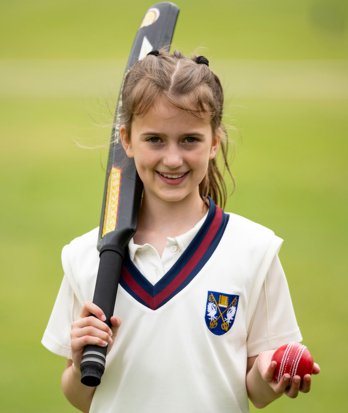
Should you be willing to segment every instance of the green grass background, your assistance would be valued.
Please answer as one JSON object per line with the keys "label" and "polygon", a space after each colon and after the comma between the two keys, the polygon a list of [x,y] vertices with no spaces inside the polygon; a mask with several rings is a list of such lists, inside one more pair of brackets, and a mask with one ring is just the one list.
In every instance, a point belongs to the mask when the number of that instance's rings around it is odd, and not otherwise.
{"label": "green grass background", "polygon": [[[188,54],[195,52],[207,55],[224,84],[226,93],[225,121],[234,142],[232,165],[238,187],[229,201],[228,208],[274,229],[285,241],[281,254],[304,339],[322,368],[321,375],[314,378],[312,392],[293,401],[285,397],[267,408],[268,412],[292,412],[341,413],[346,407],[345,386],[348,378],[346,365],[347,333],[347,232],[348,34],[348,3],[343,0],[177,0],[181,13],[172,46]],[[150,2],[125,0],[1,0],[0,7],[0,178],[1,197],[0,229],[1,278],[0,299],[1,341],[0,410],[5,413],[66,413],[75,411],[64,399],[60,391],[60,377],[65,361],[43,349],[40,343],[61,279],[60,249],[72,238],[98,225],[108,145],[115,102],[124,67],[135,32]]]}

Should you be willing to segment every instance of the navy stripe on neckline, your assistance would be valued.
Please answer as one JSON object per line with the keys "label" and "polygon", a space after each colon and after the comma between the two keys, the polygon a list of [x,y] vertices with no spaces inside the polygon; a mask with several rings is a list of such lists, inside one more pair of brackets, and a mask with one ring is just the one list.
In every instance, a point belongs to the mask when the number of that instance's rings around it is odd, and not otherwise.
{"label": "navy stripe on neckline", "polygon": [[123,288],[140,303],[153,310],[160,308],[189,284],[204,266],[214,252],[222,237],[228,221],[229,216],[211,200],[207,217],[199,231],[186,249],[177,261],[165,275],[154,285],[149,282],[137,268],[130,259],[128,251],[123,264],[120,283]]}

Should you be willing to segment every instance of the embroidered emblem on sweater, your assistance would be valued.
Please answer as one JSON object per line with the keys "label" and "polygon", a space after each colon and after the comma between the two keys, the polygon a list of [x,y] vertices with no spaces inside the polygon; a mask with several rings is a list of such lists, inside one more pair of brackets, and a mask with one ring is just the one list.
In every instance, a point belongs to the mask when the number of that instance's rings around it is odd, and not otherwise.
{"label": "embroidered emblem on sweater", "polygon": [[229,331],[234,323],[237,311],[239,299],[239,295],[234,295],[211,291],[208,291],[206,306],[205,320],[208,328],[213,334],[218,335],[222,335]]}

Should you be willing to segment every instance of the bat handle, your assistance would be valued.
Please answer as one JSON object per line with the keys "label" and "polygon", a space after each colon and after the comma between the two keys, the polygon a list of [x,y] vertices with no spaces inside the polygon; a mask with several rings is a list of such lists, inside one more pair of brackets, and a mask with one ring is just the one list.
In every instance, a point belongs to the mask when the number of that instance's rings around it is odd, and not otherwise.
{"label": "bat handle", "polygon": [[[110,319],[113,314],[118,286],[121,270],[123,255],[120,251],[106,249],[101,251],[100,256],[100,260],[96,284],[94,293],[93,302],[99,306],[103,311],[106,317],[106,323],[111,327]],[[81,374],[81,382],[86,385],[91,387],[95,387],[99,385],[105,369],[107,347],[101,347],[94,345],[87,345],[84,350],[82,357],[80,366]]]}
{"label": "bat handle", "polygon": [[80,369],[81,373],[81,383],[87,386],[91,387],[95,387],[99,385],[103,374],[105,369],[107,347],[103,348],[95,345],[87,345],[84,349],[83,355],[81,361]]}

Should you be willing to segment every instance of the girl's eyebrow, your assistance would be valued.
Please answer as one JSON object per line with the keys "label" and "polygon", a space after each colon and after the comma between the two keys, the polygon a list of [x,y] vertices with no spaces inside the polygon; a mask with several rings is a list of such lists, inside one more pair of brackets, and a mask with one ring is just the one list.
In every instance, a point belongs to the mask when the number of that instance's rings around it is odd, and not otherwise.
{"label": "girl's eyebrow", "polygon": [[153,131],[149,130],[151,131],[146,131],[141,133],[141,135],[163,135],[163,134],[157,131]]}
{"label": "girl's eyebrow", "polygon": [[167,135],[159,132],[153,131],[148,131],[141,133],[139,136],[142,138],[154,137],[158,137],[165,138],[166,136]]}
{"label": "girl's eyebrow", "polygon": [[[168,134],[157,131],[153,131],[149,130],[141,133],[141,136],[157,135],[160,136],[168,136],[166,135]],[[177,136],[181,136],[179,137],[189,136],[204,136],[204,134],[200,132],[196,131],[189,131],[187,132],[181,133],[181,134]]]}

